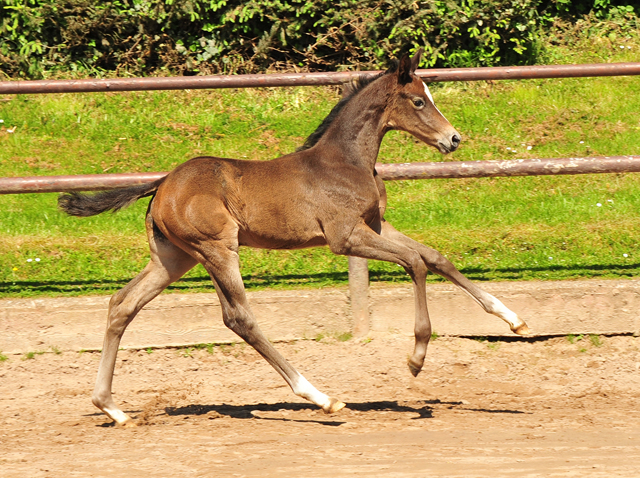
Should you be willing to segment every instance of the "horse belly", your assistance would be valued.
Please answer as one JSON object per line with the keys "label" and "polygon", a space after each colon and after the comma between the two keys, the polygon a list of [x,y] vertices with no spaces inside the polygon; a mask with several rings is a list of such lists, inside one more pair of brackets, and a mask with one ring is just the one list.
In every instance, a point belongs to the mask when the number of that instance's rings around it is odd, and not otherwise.
{"label": "horse belly", "polygon": [[249,230],[247,229],[240,229],[238,237],[239,245],[264,249],[279,249],[286,250],[306,248],[326,245],[326,241],[322,232],[309,234],[307,231],[301,231],[294,228],[289,228],[285,226],[280,229],[272,230],[262,230],[259,228]]}

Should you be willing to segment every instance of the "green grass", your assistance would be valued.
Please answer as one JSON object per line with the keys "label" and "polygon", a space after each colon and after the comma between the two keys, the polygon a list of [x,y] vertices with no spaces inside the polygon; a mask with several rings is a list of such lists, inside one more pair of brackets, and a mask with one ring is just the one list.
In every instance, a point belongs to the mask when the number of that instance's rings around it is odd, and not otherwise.
{"label": "green grass", "polygon": [[333,332],[329,333],[320,333],[316,335],[313,339],[314,341],[319,342],[323,341],[325,339],[329,339],[334,340],[340,342],[345,342],[350,340],[353,338],[353,334],[350,332]]}
{"label": "green grass", "polygon": [[592,347],[597,348],[602,346],[603,342],[601,336],[596,334],[591,334],[586,336],[581,334],[576,336],[576,335],[571,334],[566,337],[571,344],[575,344],[579,345],[578,350],[581,352],[585,352],[588,350],[579,344],[588,339],[588,340]]}
{"label": "green grass", "polygon": [[580,341],[585,337],[581,334],[577,336],[570,334],[566,337],[571,344],[575,344],[576,342]]}
{"label": "green grass", "polygon": [[[312,132],[340,97],[336,88],[308,88],[0,96],[0,176],[20,176],[168,170],[193,156],[205,154],[249,159],[266,160],[294,150]],[[471,280],[544,280],[640,277],[640,177],[636,174],[388,182],[389,208],[386,217],[398,229],[447,255]],[[404,133],[392,132],[385,137],[379,157],[382,162],[446,161],[640,154],[640,80],[636,77],[615,77],[441,84],[431,87],[439,108],[464,136],[460,150],[445,157]],[[0,297],[59,296],[111,293],[124,285],[145,266],[148,257],[143,221],[147,199],[120,213],[73,219],[57,211],[55,194],[0,195]],[[248,288],[320,287],[347,284],[347,260],[320,248],[298,251],[241,250],[242,272]],[[554,50],[564,62],[599,61],[640,61],[640,40],[625,40],[631,49],[616,50],[616,44],[577,43],[574,51]],[[200,265],[168,289],[175,292],[213,290]],[[371,281],[394,283],[409,280],[397,265],[371,261]]]}
{"label": "green grass", "polygon": [[29,360],[34,359],[36,356],[41,355],[42,355],[46,352],[44,351],[32,351],[24,354],[24,358],[23,356],[22,360]]}
{"label": "green grass", "polygon": [[603,344],[600,336],[598,335],[592,334],[588,336],[591,343],[594,347],[601,347]]}

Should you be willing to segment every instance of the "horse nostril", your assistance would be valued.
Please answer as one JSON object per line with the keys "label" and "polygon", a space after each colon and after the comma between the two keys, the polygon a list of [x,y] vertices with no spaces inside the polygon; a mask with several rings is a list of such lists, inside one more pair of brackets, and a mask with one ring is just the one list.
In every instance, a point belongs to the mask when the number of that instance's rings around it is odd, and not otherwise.
{"label": "horse nostril", "polygon": [[451,137],[451,142],[454,148],[457,148],[459,145],[461,141],[461,137],[457,134],[454,134],[452,138]]}

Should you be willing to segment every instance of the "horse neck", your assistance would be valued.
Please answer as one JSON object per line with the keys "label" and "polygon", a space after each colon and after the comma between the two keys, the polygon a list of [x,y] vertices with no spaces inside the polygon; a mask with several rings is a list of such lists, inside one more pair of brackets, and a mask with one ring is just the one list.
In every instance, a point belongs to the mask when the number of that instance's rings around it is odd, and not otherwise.
{"label": "horse neck", "polygon": [[382,77],[369,85],[350,100],[333,122],[324,135],[319,143],[332,146],[340,151],[339,157],[332,157],[332,161],[342,161],[364,167],[371,170],[374,168],[382,140],[387,130],[387,124],[386,111],[391,99],[391,86],[387,77]]}

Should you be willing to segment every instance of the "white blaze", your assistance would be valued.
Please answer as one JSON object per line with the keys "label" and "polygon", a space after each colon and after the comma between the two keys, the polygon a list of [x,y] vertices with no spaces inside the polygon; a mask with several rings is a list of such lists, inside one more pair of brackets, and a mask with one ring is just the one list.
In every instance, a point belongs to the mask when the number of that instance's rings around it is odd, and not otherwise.
{"label": "white blaze", "polygon": [[426,83],[423,82],[425,92],[430,101],[435,105],[433,98],[428,87]]}
{"label": "white blaze", "polygon": [[440,111],[435,104],[435,103],[428,87],[426,83],[423,82],[425,93],[428,98],[439,113],[446,119],[442,113]]}

